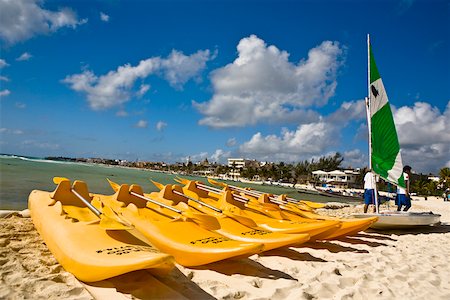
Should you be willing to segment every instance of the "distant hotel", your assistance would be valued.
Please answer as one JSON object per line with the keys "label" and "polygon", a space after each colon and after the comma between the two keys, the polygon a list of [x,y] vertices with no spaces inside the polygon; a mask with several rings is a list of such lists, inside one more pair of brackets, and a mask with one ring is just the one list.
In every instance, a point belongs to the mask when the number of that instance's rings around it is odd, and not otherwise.
{"label": "distant hotel", "polygon": [[346,187],[350,187],[355,185],[357,176],[359,175],[359,171],[350,170],[346,170],[342,171],[338,170],[327,172],[321,170],[317,170],[312,172],[312,176],[318,181],[323,183],[337,186]]}

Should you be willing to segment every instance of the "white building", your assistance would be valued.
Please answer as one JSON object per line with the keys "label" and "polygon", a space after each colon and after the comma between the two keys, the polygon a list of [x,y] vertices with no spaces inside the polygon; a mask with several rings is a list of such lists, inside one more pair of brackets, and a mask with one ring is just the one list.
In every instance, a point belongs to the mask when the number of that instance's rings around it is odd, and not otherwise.
{"label": "white building", "polygon": [[359,173],[355,171],[351,170],[346,170],[342,171],[338,170],[327,172],[321,170],[317,170],[312,172],[313,178],[316,178],[318,181],[329,184],[341,185],[345,185],[346,186],[354,184]]}
{"label": "white building", "polygon": [[241,169],[245,167],[245,162],[244,158],[228,158],[228,167],[237,169]]}

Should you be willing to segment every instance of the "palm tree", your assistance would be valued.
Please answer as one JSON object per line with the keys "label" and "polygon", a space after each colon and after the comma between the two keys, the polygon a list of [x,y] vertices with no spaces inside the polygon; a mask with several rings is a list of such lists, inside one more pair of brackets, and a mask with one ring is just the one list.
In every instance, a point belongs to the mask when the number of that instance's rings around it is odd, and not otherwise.
{"label": "palm tree", "polygon": [[439,172],[439,178],[440,176],[439,185],[443,187],[441,188],[445,191],[448,188],[450,187],[450,168],[448,167],[443,167]]}

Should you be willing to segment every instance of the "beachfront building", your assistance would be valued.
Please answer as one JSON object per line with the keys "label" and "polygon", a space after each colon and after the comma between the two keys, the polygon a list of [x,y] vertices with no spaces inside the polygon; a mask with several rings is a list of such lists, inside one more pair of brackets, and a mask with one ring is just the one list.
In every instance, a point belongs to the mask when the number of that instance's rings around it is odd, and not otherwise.
{"label": "beachfront building", "polygon": [[239,177],[240,179],[240,170],[244,168],[245,166],[245,159],[243,158],[228,158],[228,167],[232,169],[228,172],[228,176],[235,180],[237,180]]}
{"label": "beachfront building", "polygon": [[228,158],[228,167],[237,169],[241,169],[245,167],[245,159],[243,158]]}
{"label": "beachfront building", "polygon": [[312,171],[312,176],[315,180],[320,182],[324,184],[331,185],[339,187],[353,187],[356,183],[356,179],[359,174],[359,172],[352,170],[346,170],[342,171],[340,170],[336,170],[328,172],[320,170]]}

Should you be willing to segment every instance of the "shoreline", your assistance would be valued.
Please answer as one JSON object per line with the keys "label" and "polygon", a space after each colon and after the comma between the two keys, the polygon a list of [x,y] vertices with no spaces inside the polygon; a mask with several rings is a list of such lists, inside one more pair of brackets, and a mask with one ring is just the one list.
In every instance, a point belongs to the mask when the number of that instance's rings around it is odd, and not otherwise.
{"label": "shoreline", "polygon": [[[412,211],[431,211],[441,214],[442,225],[404,231],[390,231],[380,232],[369,230],[350,237],[329,241],[309,242],[300,246],[273,250],[243,259],[228,260],[196,268],[189,268],[178,265],[167,275],[152,275],[145,271],[137,271],[102,282],[86,284],[80,282],[62,268],[53,257],[34,228],[30,218],[22,217],[17,211],[6,218],[0,218],[0,271],[2,282],[0,289],[0,298],[5,299],[27,298],[66,299],[149,299],[337,299],[359,298],[364,299],[446,299],[450,297],[449,264],[450,248],[445,246],[450,244],[450,203],[432,197],[427,201],[420,199],[413,202]],[[353,212],[362,210],[362,205],[350,205],[336,209],[319,209],[318,213],[337,216],[348,216]]]}

